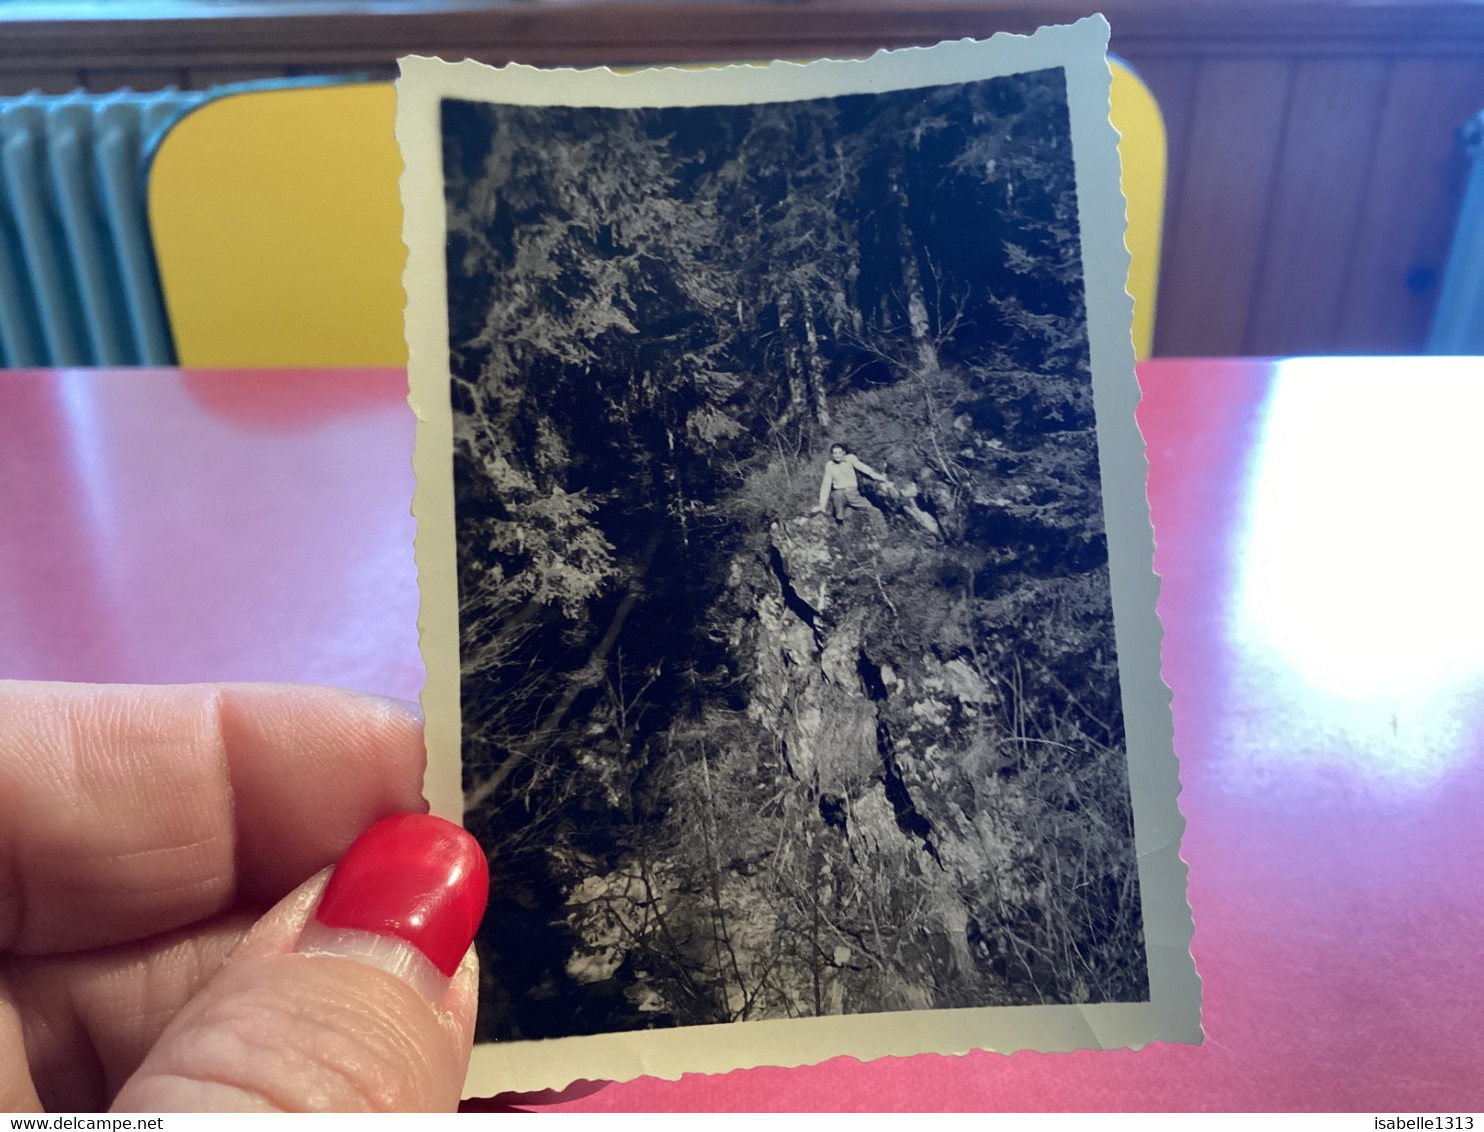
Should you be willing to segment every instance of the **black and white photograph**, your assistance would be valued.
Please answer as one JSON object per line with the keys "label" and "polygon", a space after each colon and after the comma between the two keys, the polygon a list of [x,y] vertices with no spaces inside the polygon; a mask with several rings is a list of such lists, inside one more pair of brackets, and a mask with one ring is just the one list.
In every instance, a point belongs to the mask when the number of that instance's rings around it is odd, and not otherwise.
{"label": "black and white photograph", "polygon": [[500,1043],[797,1019],[979,1008],[1147,1003],[1151,994],[1095,413],[1077,183],[1065,69],[1051,66],[965,82],[714,106],[524,105],[448,97],[438,100],[446,316],[462,817],[488,853],[493,886],[480,937],[479,1041]]}

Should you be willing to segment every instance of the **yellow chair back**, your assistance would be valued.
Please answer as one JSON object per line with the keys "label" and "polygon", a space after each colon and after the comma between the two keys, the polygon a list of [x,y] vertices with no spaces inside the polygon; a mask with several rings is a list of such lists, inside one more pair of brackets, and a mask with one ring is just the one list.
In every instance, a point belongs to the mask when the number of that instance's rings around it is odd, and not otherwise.
{"label": "yellow chair back", "polygon": [[405,250],[401,241],[400,156],[393,134],[395,96],[389,82],[253,89],[210,101],[176,124],[158,146],[149,173],[149,213],[161,280],[180,364],[193,367],[405,366],[402,314]]}
{"label": "yellow chair back", "polygon": [[[405,261],[398,184],[402,165],[393,132],[396,98],[389,82],[256,89],[227,95],[195,109],[166,135],[154,155],[148,185],[149,213],[164,294],[180,363],[189,367],[405,366],[402,274]],[[1134,342],[1138,358],[1150,355],[1166,177],[1165,133],[1158,105],[1128,65],[1114,59],[1111,118],[1119,131],[1131,261],[1128,287],[1134,298]]]}
{"label": "yellow chair back", "polygon": [[1134,300],[1133,336],[1136,358],[1149,358],[1152,349],[1167,176],[1167,142],[1163,119],[1156,101],[1140,79],[1124,61],[1110,56],[1112,75],[1110,118],[1120,135],[1119,149],[1122,166],[1122,186],[1127,204],[1127,243],[1131,259],[1127,287]]}

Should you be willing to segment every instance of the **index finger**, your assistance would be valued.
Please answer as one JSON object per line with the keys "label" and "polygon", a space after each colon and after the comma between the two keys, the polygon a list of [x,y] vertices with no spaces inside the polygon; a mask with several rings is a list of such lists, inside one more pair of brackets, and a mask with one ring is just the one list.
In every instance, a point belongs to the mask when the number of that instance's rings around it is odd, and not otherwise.
{"label": "index finger", "polygon": [[0,682],[0,950],[36,954],[115,944],[175,928],[240,904],[266,905],[330,862],[372,821],[393,813],[427,809],[420,795],[424,756],[420,719],[411,705],[336,689],[285,685],[111,686]]}

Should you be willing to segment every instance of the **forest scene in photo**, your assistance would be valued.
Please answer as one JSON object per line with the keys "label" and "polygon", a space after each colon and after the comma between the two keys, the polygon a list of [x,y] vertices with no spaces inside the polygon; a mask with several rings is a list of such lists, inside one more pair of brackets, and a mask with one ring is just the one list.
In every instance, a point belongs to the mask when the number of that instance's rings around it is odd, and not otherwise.
{"label": "forest scene in photo", "polygon": [[489,852],[493,890],[481,937],[480,1040],[530,1039],[661,1027],[934,1008],[1147,1001],[1148,985],[1100,487],[1069,121],[1063,71],[1053,69],[949,86],[752,105],[631,109],[442,104],[466,823]]}

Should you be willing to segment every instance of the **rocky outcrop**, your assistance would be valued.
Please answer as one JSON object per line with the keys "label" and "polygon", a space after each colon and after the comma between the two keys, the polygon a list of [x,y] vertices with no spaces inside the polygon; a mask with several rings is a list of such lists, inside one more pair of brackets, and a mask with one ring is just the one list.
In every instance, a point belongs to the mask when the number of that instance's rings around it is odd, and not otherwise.
{"label": "rocky outcrop", "polygon": [[[781,649],[791,660],[774,671],[775,685],[754,703],[760,717],[781,723],[807,786],[821,794],[842,799],[846,808],[857,808],[868,795],[880,794],[888,809],[868,804],[866,813],[881,816],[889,811],[897,832],[913,839],[942,868],[932,840],[932,821],[918,809],[900,763],[893,728],[893,692],[899,701],[909,693],[890,663],[872,656],[878,642],[890,637],[893,604],[886,589],[912,553],[911,547],[894,541],[886,524],[838,524],[823,515],[773,524],[769,534],[769,558],[783,596],[781,617],[761,612],[756,642],[759,675],[771,668],[767,653]],[[787,622],[795,616],[811,630],[813,650],[801,659],[796,648],[797,630]],[[860,827],[858,833],[879,843],[892,836],[889,829]],[[775,712],[784,701],[803,710]],[[878,601],[861,601],[874,585]],[[760,680],[755,691],[764,690],[769,681]]]}
{"label": "rocky outcrop", "polygon": [[[871,448],[889,479],[861,485],[874,511],[849,511],[844,522],[808,510],[818,468],[780,456],[756,467],[729,505],[740,515],[723,574],[699,618],[713,663],[683,676],[698,693],[629,755],[597,770],[613,803],[632,812],[622,852],[573,859],[567,924],[578,939],[564,974],[589,988],[613,987],[636,1024],[655,1025],[830,1013],[1137,998],[1146,987],[1107,588],[1096,524],[1062,508],[1053,484],[1093,451],[1087,441],[1006,442],[941,424],[947,462],[924,461],[901,430]],[[884,391],[864,406],[838,405],[857,435],[894,415]]]}

